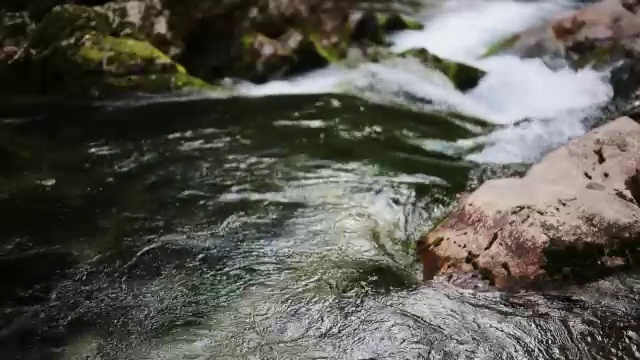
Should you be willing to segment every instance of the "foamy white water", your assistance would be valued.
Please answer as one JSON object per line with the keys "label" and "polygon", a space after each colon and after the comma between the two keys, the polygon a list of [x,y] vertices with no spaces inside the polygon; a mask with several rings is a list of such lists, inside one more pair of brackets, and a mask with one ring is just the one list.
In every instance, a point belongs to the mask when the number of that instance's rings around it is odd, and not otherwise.
{"label": "foamy white water", "polygon": [[581,120],[611,98],[612,92],[605,75],[589,69],[576,72],[569,69],[551,70],[538,59],[523,59],[507,54],[484,59],[478,59],[493,43],[571,9],[571,3],[559,0],[532,3],[500,0],[454,0],[442,3],[439,8],[430,10],[423,15],[425,30],[401,32],[393,37],[393,50],[398,52],[415,47],[423,47],[436,54],[453,60],[466,62],[488,72],[476,88],[466,93],[460,92],[441,74],[412,59],[401,59],[380,63],[364,63],[353,69],[337,65],[290,80],[272,82],[262,85],[243,85],[238,88],[241,94],[252,96],[341,92],[356,94],[373,101],[389,103],[398,103],[427,111],[436,107],[446,107],[468,115],[479,117],[496,124],[508,125],[523,119],[535,119],[525,127],[504,127],[484,139],[490,144],[479,153],[468,156],[473,160],[481,162],[532,162],[545,151],[585,132]]}

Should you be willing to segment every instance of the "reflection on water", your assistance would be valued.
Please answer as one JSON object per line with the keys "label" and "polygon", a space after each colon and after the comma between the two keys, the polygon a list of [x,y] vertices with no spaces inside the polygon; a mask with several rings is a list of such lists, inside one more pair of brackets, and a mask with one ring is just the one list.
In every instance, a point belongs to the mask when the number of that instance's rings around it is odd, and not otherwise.
{"label": "reflection on water", "polygon": [[633,358],[639,356],[638,280],[634,278],[612,279],[561,295],[512,295],[470,292],[439,283],[421,284],[412,249],[414,239],[445,213],[457,193],[485,179],[523,170],[517,167],[481,166],[462,160],[468,150],[459,140],[473,138],[490,129],[451,114],[422,114],[375,105],[345,96],[302,96],[252,99],[200,100],[149,104],[133,107],[92,107],[80,105],[29,107],[5,104],[1,128],[0,212],[2,216],[0,266],[0,350],[4,358],[63,359],[370,359],[444,358],[449,359],[496,359]]}

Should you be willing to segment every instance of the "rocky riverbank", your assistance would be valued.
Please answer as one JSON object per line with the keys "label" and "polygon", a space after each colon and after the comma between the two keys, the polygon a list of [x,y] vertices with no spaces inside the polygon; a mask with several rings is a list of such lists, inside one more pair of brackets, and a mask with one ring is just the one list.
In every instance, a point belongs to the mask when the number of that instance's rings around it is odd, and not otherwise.
{"label": "rocky riverbank", "polygon": [[[422,262],[424,278],[428,280],[442,274],[451,281],[466,286],[478,286],[481,282],[507,290],[544,287],[588,282],[621,271],[636,268],[640,259],[640,193],[638,189],[640,169],[640,124],[628,117],[622,117],[594,130],[547,155],[523,177],[488,181],[471,194],[464,196],[455,209],[434,229],[418,242],[417,253]],[[637,96],[640,34],[640,18],[637,4],[628,1],[606,0],[560,16],[551,21],[501,41],[486,52],[485,57],[501,53],[511,53],[523,57],[541,58],[550,68],[570,66],[577,70],[589,67],[609,71],[615,99],[626,101]]]}
{"label": "rocky riverbank", "polygon": [[[407,7],[397,6],[396,2],[287,0],[283,1],[193,1],[189,2],[165,0],[63,1],[33,1],[22,3],[4,3],[0,16],[0,94],[108,96],[134,92],[157,93],[184,89],[216,91],[224,79],[239,79],[258,83],[283,78],[319,68],[355,56],[375,61],[395,56],[389,52],[387,35],[398,30],[419,29],[423,25],[407,16]],[[444,72],[463,90],[473,87],[483,75],[482,71],[431,55],[423,48],[400,56],[414,56]]]}
{"label": "rocky riverbank", "polygon": [[488,181],[473,193],[465,197],[451,214],[419,243],[418,251],[422,260],[425,278],[429,279],[438,274],[450,274],[452,279],[461,274],[473,274],[500,288],[506,289],[544,286],[554,282],[581,282],[593,280],[636,265],[640,258],[640,125],[627,117],[615,120],[552,152],[536,165],[522,178],[511,178]]}

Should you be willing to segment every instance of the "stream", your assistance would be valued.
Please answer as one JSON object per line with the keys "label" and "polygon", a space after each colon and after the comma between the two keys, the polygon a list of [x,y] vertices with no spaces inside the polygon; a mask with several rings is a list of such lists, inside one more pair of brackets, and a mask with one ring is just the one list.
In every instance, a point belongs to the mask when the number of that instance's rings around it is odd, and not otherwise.
{"label": "stream", "polygon": [[473,359],[640,359],[640,275],[626,274],[560,292],[511,294],[464,290],[438,280],[422,283],[413,243],[451,209],[457,196],[492,178],[520,175],[544,154],[605,120],[612,93],[606,74],[590,70],[549,69],[539,60],[505,55],[478,59],[492,43],[580,4],[562,1],[448,0],[424,9],[425,30],[400,32],[393,37],[395,51],[421,46],[441,56],[470,63],[488,72],[477,88],[462,94],[441,75],[409,59],[333,66],[297,78],[257,85],[237,83],[233,96],[180,96],[91,103],[29,99],[0,101],[0,217],[0,358],[5,359]]}

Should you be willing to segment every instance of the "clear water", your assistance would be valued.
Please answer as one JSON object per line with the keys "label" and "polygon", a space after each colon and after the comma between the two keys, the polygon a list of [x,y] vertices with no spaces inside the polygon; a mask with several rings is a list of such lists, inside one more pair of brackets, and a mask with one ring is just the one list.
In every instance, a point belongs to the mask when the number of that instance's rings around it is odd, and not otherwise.
{"label": "clear water", "polygon": [[549,70],[538,61],[504,56],[482,60],[476,59],[491,42],[572,6],[562,2],[450,1],[424,11],[425,31],[400,33],[394,38],[397,50],[420,45],[444,56],[471,62],[489,72],[480,85],[468,94],[459,93],[439,75],[411,61],[329,68],[297,79],[259,85],[239,85],[236,96],[145,100],[98,104],[7,102],[0,107],[0,213],[5,220],[0,227],[0,354],[11,359],[640,359],[639,278],[632,273],[554,294],[510,294],[465,291],[440,282],[421,283],[412,243],[451,207],[457,194],[489,178],[519,173],[549,149],[585,132],[611,94],[604,75],[593,71]]}

